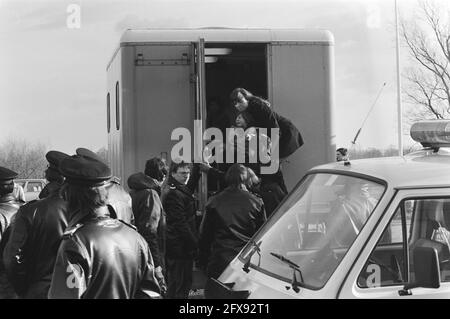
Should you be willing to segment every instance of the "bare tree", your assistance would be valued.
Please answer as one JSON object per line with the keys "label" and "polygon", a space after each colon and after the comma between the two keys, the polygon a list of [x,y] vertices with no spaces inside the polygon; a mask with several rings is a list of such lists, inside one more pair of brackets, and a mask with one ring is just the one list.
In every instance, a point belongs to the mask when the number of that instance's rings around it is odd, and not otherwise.
{"label": "bare tree", "polygon": [[412,112],[409,113],[409,120],[438,118],[439,119],[450,118],[450,29],[448,17],[444,17],[442,8],[438,8],[436,2],[426,1],[419,2],[420,10],[420,18],[408,23],[402,21],[402,35],[414,62],[414,66],[407,68],[404,73],[406,80],[407,86],[405,86],[404,93],[407,97],[406,102],[410,103],[413,107]]}
{"label": "bare tree", "polygon": [[0,145],[0,165],[8,168],[18,173],[19,174],[18,178],[43,178],[47,163],[45,156],[47,147],[41,143],[32,144],[26,141],[13,138],[8,138],[4,143]]}

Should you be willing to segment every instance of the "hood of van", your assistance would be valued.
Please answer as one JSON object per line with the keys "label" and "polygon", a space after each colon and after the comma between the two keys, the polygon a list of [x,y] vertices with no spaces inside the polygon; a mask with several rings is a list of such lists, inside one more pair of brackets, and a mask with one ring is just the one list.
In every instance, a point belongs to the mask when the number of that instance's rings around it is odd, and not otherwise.
{"label": "hood of van", "polygon": [[291,284],[266,275],[251,268],[248,273],[242,270],[243,264],[236,258],[225,270],[218,279],[219,284],[214,286],[219,286],[230,287],[230,292],[228,293],[245,296],[249,299],[293,299],[304,298],[302,291],[296,292],[292,290]]}

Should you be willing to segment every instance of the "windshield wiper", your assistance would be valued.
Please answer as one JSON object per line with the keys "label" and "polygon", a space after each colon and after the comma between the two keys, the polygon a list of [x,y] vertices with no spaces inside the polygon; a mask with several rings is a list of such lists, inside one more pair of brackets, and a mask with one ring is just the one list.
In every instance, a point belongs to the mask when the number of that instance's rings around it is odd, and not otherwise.
{"label": "windshield wiper", "polygon": [[[304,281],[301,270],[298,265],[289,259],[281,255],[276,253],[270,252],[270,254],[286,264],[291,268],[293,269],[293,278],[291,284],[292,289],[297,293],[301,290],[299,288]],[[298,272],[300,276],[300,283],[297,279],[296,272]]]}
{"label": "windshield wiper", "polygon": [[248,273],[250,269],[249,268],[251,263],[251,259],[255,252],[257,252],[259,256],[258,263],[258,267],[260,266],[261,258],[261,251],[260,246],[262,242],[256,243],[254,240],[250,240],[251,247],[252,247],[250,252],[247,255],[245,259],[246,260],[242,270]]}

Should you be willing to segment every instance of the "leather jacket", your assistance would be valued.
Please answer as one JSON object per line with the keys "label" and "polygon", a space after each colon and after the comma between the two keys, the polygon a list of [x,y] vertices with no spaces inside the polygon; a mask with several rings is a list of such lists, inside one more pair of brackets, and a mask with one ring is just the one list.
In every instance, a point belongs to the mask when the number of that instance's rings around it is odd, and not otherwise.
{"label": "leather jacket", "polygon": [[128,185],[130,189],[130,193],[132,200],[132,206],[135,219],[135,224],[139,233],[144,237],[149,245],[155,265],[156,267],[160,266],[164,268],[165,236],[165,215],[160,198],[161,188],[152,178],[142,173],[138,173],[131,175],[128,179]]}
{"label": "leather jacket", "polygon": [[229,187],[220,193],[210,198],[206,207],[206,212],[203,220],[199,245],[200,253],[199,260],[201,265],[207,266],[207,273],[209,277],[218,278],[226,267],[245,245],[262,225],[266,221],[265,211],[262,199],[256,195],[244,190],[234,187]]}
{"label": "leather jacket", "polygon": [[47,296],[57,252],[61,239],[70,219],[67,208],[67,204],[59,195],[57,190],[51,192],[49,196],[41,200],[28,203],[21,208],[16,215],[15,221],[11,229],[10,239],[7,244],[3,255],[5,266],[9,280],[13,285],[16,292],[20,295],[28,299],[45,299]]}
{"label": "leather jacket", "polygon": [[21,202],[17,201],[13,194],[7,194],[3,196],[0,196],[0,243],[1,243],[6,231],[13,220],[14,216],[22,204]]}
{"label": "leather jacket", "polygon": [[108,200],[107,204],[112,206],[117,216],[111,216],[122,220],[127,223],[134,225],[134,217],[132,207],[132,201],[130,196],[128,192],[126,192],[120,184],[118,178],[114,177],[105,186],[108,192]]}
{"label": "leather jacket", "polygon": [[109,299],[160,298],[160,288],[155,277],[152,257],[148,246],[144,238],[135,231],[134,226],[128,224],[121,220],[110,218],[108,208],[104,205],[91,213],[79,212],[71,221],[63,237],[58,253],[48,297],[52,299],[90,299],[94,298]]}

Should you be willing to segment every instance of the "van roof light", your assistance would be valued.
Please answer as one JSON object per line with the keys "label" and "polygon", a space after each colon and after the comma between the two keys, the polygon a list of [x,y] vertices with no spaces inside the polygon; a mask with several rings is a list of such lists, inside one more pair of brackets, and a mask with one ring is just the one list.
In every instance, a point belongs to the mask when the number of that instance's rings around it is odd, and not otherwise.
{"label": "van roof light", "polygon": [[420,143],[425,147],[431,147],[435,149],[439,149],[439,147],[450,147],[450,120],[428,120],[414,123],[411,127],[410,131],[410,135],[413,140]]}

